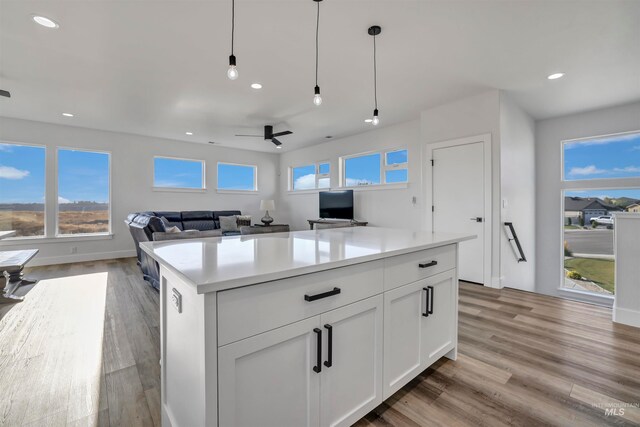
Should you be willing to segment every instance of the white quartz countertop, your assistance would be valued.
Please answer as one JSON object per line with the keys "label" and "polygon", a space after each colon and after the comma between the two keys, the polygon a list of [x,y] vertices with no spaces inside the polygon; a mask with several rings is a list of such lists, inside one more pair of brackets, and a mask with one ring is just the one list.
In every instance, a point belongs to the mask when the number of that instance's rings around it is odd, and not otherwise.
{"label": "white quartz countertop", "polygon": [[389,257],[473,239],[474,235],[439,233],[375,227],[350,227],[344,228],[252,235],[140,243],[141,249],[162,265],[197,287],[197,293],[212,292],[295,276]]}

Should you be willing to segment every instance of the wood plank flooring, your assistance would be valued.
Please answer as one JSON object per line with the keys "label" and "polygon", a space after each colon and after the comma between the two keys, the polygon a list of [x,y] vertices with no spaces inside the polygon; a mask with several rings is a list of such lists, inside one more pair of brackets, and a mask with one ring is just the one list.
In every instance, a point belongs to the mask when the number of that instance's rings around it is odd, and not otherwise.
{"label": "wood plank flooring", "polygon": [[[442,359],[360,421],[356,426],[433,426],[640,425],[640,333],[639,329],[611,323],[611,309],[506,289],[496,290],[463,283],[460,288],[459,359],[455,362]],[[158,294],[143,282],[133,258],[28,269],[27,275],[43,280],[28,292],[25,302],[11,306],[0,306],[0,426],[158,426],[160,417]],[[626,403],[638,405],[624,408],[624,415],[605,415],[605,408]]]}

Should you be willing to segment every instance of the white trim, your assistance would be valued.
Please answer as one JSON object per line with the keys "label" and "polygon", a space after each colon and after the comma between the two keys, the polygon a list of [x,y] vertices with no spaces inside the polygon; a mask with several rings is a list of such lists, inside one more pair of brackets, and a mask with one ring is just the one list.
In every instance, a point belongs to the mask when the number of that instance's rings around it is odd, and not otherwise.
{"label": "white trim", "polygon": [[152,191],[157,192],[167,192],[190,193],[206,193],[207,189],[203,188],[201,189],[195,188],[191,188],[169,187],[152,187]]}
{"label": "white trim", "polygon": [[366,185],[356,186],[346,187],[348,186],[336,188],[335,190],[339,190],[350,189],[356,191],[365,191],[382,190],[386,190],[405,189],[409,187],[409,182],[403,182],[401,183],[379,184]]}
{"label": "white trim", "polygon": [[[152,175],[153,191],[163,191],[186,192],[206,192],[206,164],[205,160],[184,158],[157,155],[152,157]],[[196,162],[201,164],[201,188],[183,187],[170,187],[156,186],[155,179],[155,159],[162,159],[182,161],[189,162]]]}
{"label": "white trim", "polygon": [[[226,192],[235,193],[239,192],[243,193],[258,192],[258,169],[257,165],[236,163],[228,162],[224,162],[218,161],[216,167],[216,189],[218,193],[222,193]],[[220,188],[219,183],[219,167],[221,164],[224,165],[250,167],[254,169],[253,178],[253,190],[237,190]]]}
{"label": "white trim", "polygon": [[54,166],[55,185],[54,189],[55,221],[55,231],[52,237],[62,237],[71,236],[69,235],[59,234],[59,153],[61,150],[66,151],[76,151],[88,153],[106,154],[108,158],[108,229],[107,233],[99,233],[81,234],[84,235],[97,235],[112,234],[112,212],[113,208],[112,203],[112,185],[113,181],[112,172],[112,154],[110,151],[80,148],[81,149],[64,146],[57,146],[55,151]]}
{"label": "white trim", "polygon": [[451,147],[479,143],[483,143],[484,163],[484,247],[483,253],[484,269],[483,273],[484,287],[502,288],[501,279],[496,276],[495,281],[492,276],[493,240],[493,227],[494,217],[492,209],[493,192],[492,145],[492,135],[489,133],[475,136],[461,138],[433,143],[426,143],[423,156],[423,162],[424,166],[423,181],[426,205],[425,208],[426,213],[425,218],[425,229],[433,231],[433,214],[430,208],[433,204],[433,168],[431,162],[434,150]]}
{"label": "white trim", "polygon": [[243,194],[256,195],[260,193],[256,190],[231,190],[217,189],[216,192],[220,194]]}
{"label": "white trim", "polygon": [[135,248],[130,250],[124,250],[108,252],[102,252],[77,254],[49,257],[35,257],[28,265],[28,267],[63,264],[92,261],[104,260],[122,258],[131,258],[136,256]]}
{"label": "white trim", "polygon": [[613,312],[613,322],[620,323],[640,328],[640,311],[616,307],[614,303]]}
{"label": "white trim", "polygon": [[40,244],[57,243],[55,244],[78,241],[92,241],[109,240],[113,239],[114,234],[108,233],[96,233],[94,234],[61,235],[53,237],[18,237],[3,239],[0,243],[0,247],[7,246],[16,246]]}

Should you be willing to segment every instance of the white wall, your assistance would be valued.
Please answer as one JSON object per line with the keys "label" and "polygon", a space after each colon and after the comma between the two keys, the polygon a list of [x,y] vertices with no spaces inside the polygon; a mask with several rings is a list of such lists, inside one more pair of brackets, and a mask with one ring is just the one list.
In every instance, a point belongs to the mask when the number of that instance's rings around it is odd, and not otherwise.
{"label": "white wall", "polygon": [[[420,132],[420,124],[418,120],[373,130],[353,136],[334,140],[314,146],[283,153],[280,159],[280,196],[274,216],[276,222],[288,222],[294,230],[308,229],[307,219],[318,219],[318,191],[300,193],[288,191],[289,167],[324,161],[331,162],[331,186],[337,189],[339,181],[339,160],[341,156],[393,148],[407,148],[409,156],[408,172],[409,182],[405,188],[381,189],[357,189],[354,193],[355,214],[356,219],[369,221],[371,225],[401,228],[421,228],[423,210]],[[413,204],[412,199],[415,195],[417,203]]]}
{"label": "white wall", "polygon": [[535,291],[535,148],[535,124],[533,119],[508,97],[505,93],[500,92],[500,117],[501,163],[500,167],[501,177],[501,222],[512,221],[528,262],[517,263],[518,257],[514,251],[515,245],[509,242],[504,226],[500,226],[501,236],[501,273],[503,286],[529,291]]}
{"label": "white wall", "polygon": [[[66,241],[62,238],[39,241],[32,240],[19,245],[14,242],[0,242],[2,249],[40,248],[40,253],[32,265],[134,255],[133,241],[123,221],[128,213],[146,210],[213,210],[236,209],[253,216],[256,221],[265,213],[259,211],[260,199],[277,197],[278,155],[219,147],[209,145],[148,137],[0,117],[0,141],[45,145],[47,149],[47,201],[46,208],[50,213],[55,209],[54,166],[55,147],[59,146],[75,148],[93,149],[110,152],[112,165],[112,222],[113,238],[105,240]],[[154,155],[170,156],[206,160],[206,191],[197,193],[157,191],[152,189]],[[222,194],[217,192],[216,164],[219,161],[258,165],[258,192],[250,194]],[[49,215],[47,226],[49,230],[56,228],[53,215]],[[77,247],[78,256],[71,256],[71,247]]]}
{"label": "white wall", "polygon": [[[487,92],[425,111],[421,115],[421,136],[423,143],[428,144],[490,133],[492,138],[492,197],[493,225],[492,234],[492,276],[493,286],[499,286],[500,268],[500,188],[501,184],[500,177],[500,94],[498,90]],[[425,215],[428,229],[431,223],[431,212],[427,210]],[[431,176],[426,176],[425,182],[430,185]]]}
{"label": "white wall", "polygon": [[[536,123],[536,247],[537,268],[536,272],[537,292],[558,296],[562,275],[562,236],[561,187],[561,141],[569,139],[581,138],[640,130],[640,102],[636,103],[540,121]],[[605,186],[616,186],[615,180],[610,180]]]}

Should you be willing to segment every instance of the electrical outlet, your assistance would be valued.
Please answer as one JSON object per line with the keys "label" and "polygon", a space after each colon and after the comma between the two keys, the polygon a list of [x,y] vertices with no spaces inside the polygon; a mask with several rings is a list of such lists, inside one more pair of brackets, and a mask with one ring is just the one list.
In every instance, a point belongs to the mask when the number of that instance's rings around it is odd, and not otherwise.
{"label": "electrical outlet", "polygon": [[171,304],[175,307],[179,314],[182,312],[182,297],[180,293],[174,288],[172,288],[171,299]]}

